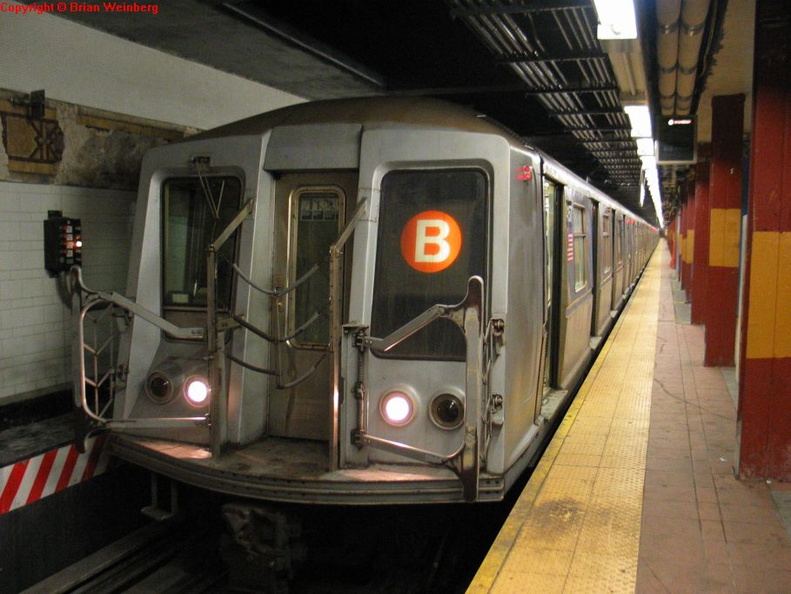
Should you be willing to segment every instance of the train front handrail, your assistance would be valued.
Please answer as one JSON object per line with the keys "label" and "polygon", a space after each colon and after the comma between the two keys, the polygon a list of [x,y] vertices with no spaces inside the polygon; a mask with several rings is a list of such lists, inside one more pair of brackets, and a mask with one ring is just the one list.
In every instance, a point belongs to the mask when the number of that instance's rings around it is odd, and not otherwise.
{"label": "train front handrail", "polygon": [[[75,415],[75,442],[80,452],[86,448],[85,440],[93,434],[107,429],[133,426],[146,428],[206,424],[207,420],[205,416],[149,418],[142,419],[132,418],[119,419],[107,414],[114,403],[118,382],[122,380],[127,370],[117,360],[116,343],[121,331],[117,327],[122,323],[128,325],[135,316],[174,336],[181,338],[201,338],[204,332],[203,328],[181,328],[160,317],[144,307],[117,293],[92,290],[85,285],[80,266],[73,266],[70,272],[72,303],[72,321],[75,338],[72,344],[72,362],[73,396]],[[109,336],[98,337],[98,324],[109,318]],[[88,323],[93,323],[92,342],[87,342],[85,329]],[[86,357],[90,362],[90,374],[86,366]],[[110,360],[102,364],[103,356]],[[96,317],[93,312],[100,312]]]}
{"label": "train front handrail", "polygon": [[341,375],[341,343],[343,335],[342,306],[343,297],[342,292],[342,264],[344,247],[359,223],[367,212],[369,201],[369,197],[363,196],[358,199],[356,208],[350,219],[334,244],[329,249],[330,267],[330,341],[329,345],[332,359],[331,408],[329,451],[329,470],[336,471],[339,467],[340,445],[340,410],[341,398],[340,393]]}
{"label": "train front handrail", "polygon": [[[480,470],[480,438],[484,436],[484,422],[482,414],[485,369],[484,346],[487,337],[482,320],[485,311],[484,302],[484,280],[478,276],[473,276],[468,281],[466,297],[456,305],[436,304],[383,338],[370,337],[362,328],[357,336],[357,346],[360,351],[357,382],[359,391],[358,402],[361,412],[358,416],[358,427],[353,431],[355,443],[360,446],[365,445],[429,463],[452,465],[461,480],[465,500],[472,501],[477,499]],[[458,325],[464,334],[466,347],[465,366],[465,391],[467,404],[465,413],[463,442],[452,454],[444,455],[371,435],[367,431],[365,394],[367,390],[362,385],[362,358],[366,350],[388,351],[439,318],[449,319]]]}

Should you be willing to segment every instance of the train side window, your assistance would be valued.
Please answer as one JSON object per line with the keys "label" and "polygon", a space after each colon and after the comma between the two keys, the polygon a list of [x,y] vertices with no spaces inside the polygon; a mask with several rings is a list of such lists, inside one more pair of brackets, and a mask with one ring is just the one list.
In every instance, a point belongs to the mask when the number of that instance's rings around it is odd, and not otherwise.
{"label": "train side window", "polygon": [[[292,230],[289,269],[290,285],[309,273],[316,264],[319,268],[294,290],[293,297],[289,302],[290,320],[288,332],[292,333],[305,324],[317,313],[323,314],[327,312],[329,295],[329,247],[337,239],[344,216],[345,195],[339,187],[303,187],[295,191],[292,197]],[[318,321],[307,325],[295,340],[296,346],[326,347],[330,340],[328,324]]]}
{"label": "train side window", "polygon": [[574,290],[576,292],[586,287],[588,280],[586,263],[587,259],[586,246],[587,233],[586,224],[585,208],[575,203],[572,207],[572,225],[574,256]]}
{"label": "train side window", "polygon": [[[456,304],[465,297],[469,277],[478,275],[486,279],[488,234],[488,177],[483,171],[475,169],[450,169],[446,170],[402,170],[389,172],[382,180],[377,251],[371,324],[371,334],[383,338],[436,304]],[[465,360],[465,345],[463,333],[451,320],[438,319],[387,352],[376,354],[385,357]]]}
{"label": "train side window", "polygon": [[620,267],[623,261],[622,251],[623,247],[623,220],[619,216],[616,220],[615,247],[615,257],[616,265]]}
{"label": "train side window", "polygon": [[[242,183],[237,177],[173,178],[165,180],[162,187],[163,229],[163,308],[168,309],[184,309],[205,308],[207,303],[206,248],[233,219],[241,205]],[[222,246],[218,253],[217,297],[220,307],[228,308],[231,301],[233,275],[231,265],[235,257],[236,243],[234,236]]]}

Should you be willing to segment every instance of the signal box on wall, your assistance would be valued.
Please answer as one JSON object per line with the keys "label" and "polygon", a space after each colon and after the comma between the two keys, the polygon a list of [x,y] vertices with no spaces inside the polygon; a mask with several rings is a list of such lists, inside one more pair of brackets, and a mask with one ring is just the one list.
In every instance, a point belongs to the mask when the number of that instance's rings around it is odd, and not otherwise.
{"label": "signal box on wall", "polygon": [[45,268],[53,276],[69,270],[74,265],[82,264],[81,255],[82,244],[81,229],[81,220],[60,216],[60,212],[51,217],[44,221],[44,238]]}

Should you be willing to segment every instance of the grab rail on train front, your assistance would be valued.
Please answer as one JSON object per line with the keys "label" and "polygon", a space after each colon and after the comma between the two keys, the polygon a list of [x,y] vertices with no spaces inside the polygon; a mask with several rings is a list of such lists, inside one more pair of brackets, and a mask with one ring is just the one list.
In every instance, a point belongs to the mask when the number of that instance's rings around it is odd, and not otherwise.
{"label": "grab rail on train front", "polygon": [[[75,426],[75,442],[79,448],[85,448],[85,440],[94,433],[115,428],[154,428],[202,425],[209,426],[213,455],[218,454],[226,432],[227,396],[223,379],[224,373],[224,334],[235,322],[220,319],[216,294],[217,252],[243,222],[253,212],[254,200],[250,200],[241,207],[232,220],[206,249],[207,265],[207,327],[179,327],[134,301],[114,292],[103,292],[88,288],[83,281],[81,268],[75,265],[71,270],[72,321],[76,338],[72,345],[73,397],[76,413]],[[128,370],[111,351],[118,341],[119,325],[123,323],[128,327],[134,317],[152,325],[176,339],[203,339],[207,341],[209,378],[212,396],[208,415],[183,417],[116,418],[106,415],[113,405],[118,383],[123,383]],[[95,339],[91,345],[86,341],[85,323],[92,322],[95,336],[96,324],[107,318],[115,319],[117,324],[110,324],[110,336]],[[86,370],[86,357],[90,361],[91,373]]]}
{"label": "grab rail on train front", "polygon": [[[485,348],[487,337],[483,322],[484,311],[484,280],[478,276],[473,276],[468,281],[466,297],[456,305],[436,304],[384,338],[367,336],[365,327],[358,329],[356,344],[360,352],[358,362],[358,376],[355,391],[358,402],[358,426],[353,432],[355,444],[365,445],[432,464],[450,465],[461,479],[465,501],[477,500],[481,460],[481,440],[488,442],[485,432],[483,411],[484,379],[488,372]],[[466,347],[465,382],[466,406],[463,440],[457,449],[448,456],[372,435],[367,432],[366,403],[367,391],[363,383],[363,355],[365,350],[375,350],[387,352],[434,321],[441,318],[449,319],[457,324],[464,334]]]}
{"label": "grab rail on train front", "polygon": [[[207,424],[206,416],[151,418],[140,419],[134,418],[119,419],[107,415],[113,406],[119,382],[124,382],[127,370],[123,364],[119,363],[117,349],[120,335],[135,317],[151,324],[177,338],[190,339],[203,338],[204,328],[180,328],[133,301],[117,293],[92,290],[84,284],[81,267],[75,265],[70,272],[72,303],[72,321],[75,338],[72,344],[72,363],[73,399],[75,410],[75,443],[82,452],[86,446],[85,440],[93,434],[110,428],[135,426],[149,428],[201,424]],[[86,332],[86,325],[90,325],[90,332]]]}

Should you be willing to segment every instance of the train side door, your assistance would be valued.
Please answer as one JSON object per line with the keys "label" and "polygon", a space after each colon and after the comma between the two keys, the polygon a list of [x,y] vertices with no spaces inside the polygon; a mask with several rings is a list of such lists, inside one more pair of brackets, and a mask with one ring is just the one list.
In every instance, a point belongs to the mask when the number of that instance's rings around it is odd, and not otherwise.
{"label": "train side door", "polygon": [[323,440],[329,440],[331,423],[332,358],[329,351],[330,334],[330,247],[337,239],[354,207],[358,177],[356,172],[332,172],[322,173],[285,173],[278,178],[275,196],[274,288],[279,294],[272,298],[273,324],[271,331],[277,340],[271,367],[279,372],[269,392],[267,431],[268,435]]}
{"label": "train side door", "polygon": [[545,178],[543,186],[545,215],[546,282],[547,308],[545,363],[544,377],[545,388],[551,388],[555,385],[558,371],[558,335],[560,324],[559,316],[561,277],[562,216],[562,187],[554,182]]}
{"label": "train side door", "polygon": [[591,226],[590,230],[591,234],[591,258],[593,265],[593,273],[591,277],[593,304],[592,303],[593,314],[591,318],[591,323],[590,334],[592,338],[598,336],[598,326],[599,310],[602,301],[601,290],[602,285],[601,252],[602,247],[601,243],[602,229],[601,221],[602,213],[602,208],[600,204],[595,201],[591,201]]}
{"label": "train side door", "polygon": [[622,300],[624,291],[624,280],[623,245],[624,241],[623,230],[623,215],[615,210],[614,213],[613,244],[614,255],[613,256],[613,280],[612,309],[618,309]]}

